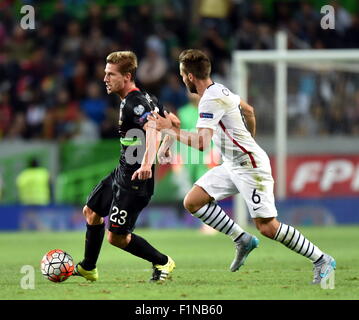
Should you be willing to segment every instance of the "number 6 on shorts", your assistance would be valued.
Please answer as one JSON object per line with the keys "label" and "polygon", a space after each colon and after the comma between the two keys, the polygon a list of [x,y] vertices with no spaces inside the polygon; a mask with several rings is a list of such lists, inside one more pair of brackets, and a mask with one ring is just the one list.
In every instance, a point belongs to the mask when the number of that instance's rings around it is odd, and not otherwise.
{"label": "number 6 on shorts", "polygon": [[261,200],[260,196],[256,193],[257,189],[254,189],[252,195],[252,199],[253,203],[258,204],[262,201]]}

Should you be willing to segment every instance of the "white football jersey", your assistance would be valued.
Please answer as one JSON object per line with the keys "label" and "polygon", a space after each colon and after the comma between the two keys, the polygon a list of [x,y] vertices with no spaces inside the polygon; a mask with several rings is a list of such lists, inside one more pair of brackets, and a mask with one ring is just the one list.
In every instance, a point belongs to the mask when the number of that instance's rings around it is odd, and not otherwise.
{"label": "white football jersey", "polygon": [[214,130],[213,139],[214,144],[220,151],[224,165],[229,168],[238,169],[258,168],[271,171],[269,159],[266,153],[255,141],[246,127],[240,108],[240,97],[221,84],[217,83],[212,83],[205,91],[199,102],[199,116],[196,127],[199,128],[209,128]]}

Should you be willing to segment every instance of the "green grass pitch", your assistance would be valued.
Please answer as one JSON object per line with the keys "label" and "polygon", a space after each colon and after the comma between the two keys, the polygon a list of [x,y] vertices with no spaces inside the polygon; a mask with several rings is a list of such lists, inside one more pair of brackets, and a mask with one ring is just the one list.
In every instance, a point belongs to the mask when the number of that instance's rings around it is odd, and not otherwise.
{"label": "green grass pitch", "polygon": [[[171,280],[161,284],[147,282],[151,274],[151,266],[148,262],[133,256],[104,242],[98,265],[100,280],[94,283],[87,282],[81,278],[73,277],[62,283],[53,283],[47,280],[41,275],[39,266],[42,256],[50,249],[59,248],[69,252],[76,262],[83,256],[84,232],[30,232],[0,233],[0,263],[1,267],[0,288],[0,300],[35,300],[40,299],[51,300],[76,299],[156,300],[233,300],[274,299],[278,300],[336,299],[359,300],[359,226],[338,226],[336,227],[298,227],[300,231],[323,250],[331,254],[336,258],[337,266],[335,277],[335,289],[331,290],[309,284],[312,278],[312,265],[309,260],[289,250],[281,244],[263,237],[255,229],[249,228],[260,240],[260,246],[250,254],[244,266],[237,272],[233,273],[228,270],[234,254],[234,247],[229,238],[221,234],[205,235],[195,229],[187,230],[157,230],[139,229],[135,232],[144,237],[162,252],[170,255],[175,261],[177,266]],[[23,265],[32,265],[35,269],[35,282],[34,289],[22,289],[20,280],[26,275],[20,272]]]}

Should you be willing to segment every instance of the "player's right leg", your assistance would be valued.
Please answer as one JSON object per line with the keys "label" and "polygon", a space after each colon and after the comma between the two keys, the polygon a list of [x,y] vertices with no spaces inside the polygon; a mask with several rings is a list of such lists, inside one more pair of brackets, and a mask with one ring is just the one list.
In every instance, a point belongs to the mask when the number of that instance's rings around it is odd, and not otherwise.
{"label": "player's right leg", "polygon": [[332,272],[333,273],[336,268],[336,262],[333,257],[323,252],[314,244],[303,235],[300,231],[293,227],[280,222],[275,218],[269,218],[265,219],[261,218],[255,218],[254,221],[259,231],[264,235],[283,244],[291,250],[307,258],[312,261],[314,274],[312,284],[319,284],[322,280],[328,278]]}
{"label": "player's right leg", "polygon": [[289,249],[302,255],[312,261],[314,265],[314,275],[313,284],[320,283],[321,279],[327,277],[335,268],[336,264],[334,259],[323,252],[296,229],[293,227],[280,222],[276,219],[277,215],[277,211],[275,205],[273,190],[274,186],[273,179],[269,172],[259,171],[256,173],[247,173],[241,174],[238,178],[234,173],[233,179],[241,192],[247,204],[251,216],[254,220],[256,226],[262,235],[279,242],[283,244]]}
{"label": "player's right leg", "polygon": [[96,265],[100,253],[105,231],[105,226],[103,217],[109,213],[112,201],[112,179],[110,174],[95,187],[88,198],[87,203],[82,210],[86,220],[86,235],[85,242],[84,259],[76,265],[73,275],[77,276],[81,276],[90,281],[96,281],[98,278],[98,273]]}
{"label": "player's right leg", "polygon": [[75,276],[81,276],[90,281],[98,281],[98,271],[96,267],[96,263],[100,252],[104,235],[104,219],[98,215],[86,205],[83,209],[83,213],[86,218],[87,226],[85,248],[84,259],[80,262],[76,264],[73,274]]}
{"label": "player's right leg", "polygon": [[198,218],[203,222],[214,229],[231,237],[235,243],[236,251],[234,259],[230,267],[231,272],[237,271],[244,263],[249,253],[258,246],[259,240],[252,235],[246,232],[234,221],[229,217],[226,213],[214,200],[220,200],[239,192],[232,182],[227,172],[221,165],[210,170],[196,182],[192,189],[189,191],[184,200],[184,207],[194,216]]}

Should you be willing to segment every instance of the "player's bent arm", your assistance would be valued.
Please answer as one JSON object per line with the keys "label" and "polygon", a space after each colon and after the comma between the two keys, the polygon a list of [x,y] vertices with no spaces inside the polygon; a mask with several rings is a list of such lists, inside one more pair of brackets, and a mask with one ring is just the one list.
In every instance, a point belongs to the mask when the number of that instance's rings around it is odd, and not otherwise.
{"label": "player's bent arm", "polygon": [[256,125],[255,112],[253,107],[243,100],[241,100],[240,104],[242,111],[242,113],[245,119],[248,131],[251,133],[252,137],[254,137],[256,133]]}
{"label": "player's bent arm", "polygon": [[148,124],[150,122],[148,122],[144,125],[144,129],[146,132],[146,148],[142,162],[141,166],[149,166],[151,167],[155,160],[158,148],[159,148],[161,141],[161,133],[156,130]]}
{"label": "player's bent arm", "polygon": [[160,139],[161,135],[155,128],[147,123],[143,127],[146,132],[146,147],[144,155],[142,160],[141,167],[137,170],[134,173],[131,180],[138,178],[140,180],[150,179],[152,176],[152,166],[155,160],[158,148],[160,143]]}

